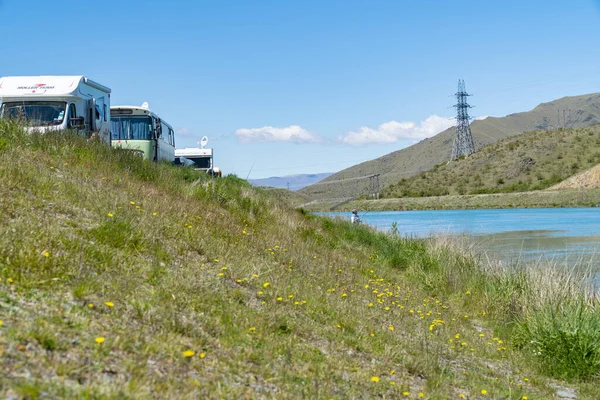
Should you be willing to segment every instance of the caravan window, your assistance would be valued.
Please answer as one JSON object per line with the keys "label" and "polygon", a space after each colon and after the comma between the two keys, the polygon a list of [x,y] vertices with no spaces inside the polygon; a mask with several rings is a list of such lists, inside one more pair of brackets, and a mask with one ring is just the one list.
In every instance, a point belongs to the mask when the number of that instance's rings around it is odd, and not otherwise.
{"label": "caravan window", "polygon": [[112,140],[153,140],[152,127],[152,122],[150,117],[140,116],[139,117],[133,116],[126,117],[111,117],[111,134]]}
{"label": "caravan window", "polygon": [[66,102],[46,101],[23,101],[21,102],[9,102],[3,103],[0,109],[0,118],[19,119],[25,119],[30,125],[35,126],[62,125],[66,111]]}

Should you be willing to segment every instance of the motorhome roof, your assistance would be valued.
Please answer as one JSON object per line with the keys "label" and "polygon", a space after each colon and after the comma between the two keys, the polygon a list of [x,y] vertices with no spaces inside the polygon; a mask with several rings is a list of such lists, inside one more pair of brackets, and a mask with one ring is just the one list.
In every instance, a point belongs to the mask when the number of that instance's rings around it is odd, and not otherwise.
{"label": "motorhome roof", "polygon": [[0,78],[0,98],[36,96],[40,95],[52,97],[73,96],[79,95],[78,91],[82,83],[107,93],[111,92],[110,88],[104,86],[84,76],[79,75],[75,76],[9,76]]}
{"label": "motorhome roof", "polygon": [[123,106],[111,106],[111,110],[115,110],[124,109],[140,111],[146,112],[154,114],[152,111],[147,108],[146,108],[139,106],[131,106],[125,105]]}
{"label": "motorhome roof", "polygon": [[[141,106],[130,106],[126,105],[120,106],[110,106],[111,116],[114,111],[114,116],[125,115],[135,115],[133,116],[148,115],[153,116],[157,118],[161,118],[157,114],[149,109],[147,103],[145,103]],[[116,112],[121,110],[130,110],[131,112],[124,113],[120,113]],[[163,123],[172,128],[172,126],[163,120],[161,119]]]}
{"label": "motorhome roof", "polygon": [[202,148],[184,148],[182,149],[176,149],[175,152],[175,156],[178,157],[211,157],[212,155],[212,149],[208,148],[200,149]]}

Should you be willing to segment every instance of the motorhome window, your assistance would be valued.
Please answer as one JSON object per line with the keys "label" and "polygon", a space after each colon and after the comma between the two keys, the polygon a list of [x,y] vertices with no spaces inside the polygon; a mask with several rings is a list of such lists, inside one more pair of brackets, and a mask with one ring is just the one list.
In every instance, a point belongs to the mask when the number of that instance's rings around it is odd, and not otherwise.
{"label": "motorhome window", "polygon": [[101,116],[102,112],[99,106],[97,105],[95,106],[96,116],[96,120],[101,120]]}
{"label": "motorhome window", "polygon": [[75,104],[71,103],[69,106],[69,111],[68,118],[76,118],[77,116]]}
{"label": "motorhome window", "polygon": [[162,128],[162,132],[161,139],[165,141],[166,142],[170,143],[168,138],[169,134],[169,126],[167,125],[163,122],[161,122]]}
{"label": "motorhome window", "polygon": [[15,119],[23,119],[33,126],[38,126],[61,125],[64,119],[66,111],[66,102],[42,101],[23,101],[19,102],[9,102],[3,103],[0,109],[0,118]]}
{"label": "motorhome window", "polygon": [[142,116],[138,117],[134,116],[128,117],[120,117],[111,117],[111,134],[112,140],[151,140],[153,139],[151,118]]}
{"label": "motorhome window", "polygon": [[211,168],[211,158],[209,157],[203,157],[195,158],[187,156],[189,157],[185,157],[190,160],[194,163],[194,167],[197,168],[203,169],[207,169]]}
{"label": "motorhome window", "polygon": [[107,114],[108,116],[107,109],[107,105],[105,104],[104,103],[103,108],[104,121],[107,121]]}

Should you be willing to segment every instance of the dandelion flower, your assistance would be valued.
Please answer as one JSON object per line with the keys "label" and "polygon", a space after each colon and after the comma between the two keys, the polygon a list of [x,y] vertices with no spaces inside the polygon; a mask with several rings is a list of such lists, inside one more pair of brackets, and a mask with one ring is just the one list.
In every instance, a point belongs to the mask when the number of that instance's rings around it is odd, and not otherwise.
{"label": "dandelion flower", "polygon": [[252,332],[256,330],[256,328],[255,327],[251,327],[247,329],[249,330],[248,331]]}
{"label": "dandelion flower", "polygon": [[157,216],[157,213],[155,212],[152,213],[153,216]]}
{"label": "dandelion flower", "polygon": [[371,376],[371,381],[375,383],[379,382],[379,377],[377,376],[373,376],[372,378]]}
{"label": "dandelion flower", "polygon": [[394,327],[390,325],[388,328],[389,331],[394,331]]}
{"label": "dandelion flower", "polygon": [[90,309],[94,307],[94,304],[93,303],[89,303],[88,305],[88,309],[89,307]]}
{"label": "dandelion flower", "polygon": [[263,285],[264,288],[267,288],[270,284],[270,282],[264,282]]}
{"label": "dandelion flower", "polygon": [[406,397],[407,397],[411,394],[407,391],[403,392],[402,391],[402,395]]}
{"label": "dandelion flower", "polygon": [[523,397],[522,395],[522,400],[528,400],[528,396],[524,395]]}
{"label": "dandelion flower", "polygon": [[130,201],[130,205],[135,205],[135,202],[134,201]]}
{"label": "dandelion flower", "polygon": [[104,343],[105,339],[104,337],[98,337],[95,339],[96,343],[100,344]]}
{"label": "dandelion flower", "polygon": [[109,217],[113,217],[113,214],[112,213],[108,213],[107,216]]}
{"label": "dandelion flower", "polygon": [[183,352],[183,354],[186,358],[190,358],[190,357],[194,356],[195,352],[192,350],[187,350]]}
{"label": "dandelion flower", "polygon": [[46,257],[49,257],[50,255],[51,254],[47,251],[46,251],[42,254]]}
{"label": "dandelion flower", "polygon": [[200,359],[204,359],[206,355],[204,354],[206,353],[200,353],[199,356]]}
{"label": "dandelion flower", "polygon": [[7,281],[8,283],[12,283],[15,281],[11,278],[8,278]]}
{"label": "dandelion flower", "polygon": [[486,395],[487,394],[487,390],[483,389],[482,388],[481,393],[482,395]]}
{"label": "dandelion flower", "polygon": [[109,301],[110,302],[105,302],[104,304],[108,307],[114,307],[114,303]]}
{"label": "dandelion flower", "polygon": [[0,322],[0,328],[3,324],[2,320],[1,319]]}
{"label": "dandelion flower", "polygon": [[424,397],[424,393],[423,392],[419,392],[419,398],[423,398]]}

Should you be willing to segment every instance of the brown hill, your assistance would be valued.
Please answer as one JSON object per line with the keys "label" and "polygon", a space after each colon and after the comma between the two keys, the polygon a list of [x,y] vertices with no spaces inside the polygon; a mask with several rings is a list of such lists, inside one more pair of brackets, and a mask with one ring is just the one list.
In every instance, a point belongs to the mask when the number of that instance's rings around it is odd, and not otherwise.
{"label": "brown hill", "polygon": [[572,176],[565,180],[549,188],[548,190],[571,189],[591,189],[600,188],[600,164],[591,168]]}
{"label": "brown hill", "polygon": [[[334,174],[320,182],[298,191],[313,198],[335,198],[353,196],[368,193],[373,182],[367,178],[360,178],[379,173],[379,182],[381,187],[396,183],[403,178],[409,177],[430,169],[435,165],[449,160],[456,129],[452,127],[431,138],[426,139],[412,146],[391,153],[377,159],[359,164]],[[512,114],[504,117],[489,117],[483,120],[474,121],[471,125],[476,151],[484,146],[523,132],[542,129],[553,130],[559,128],[557,112],[560,112],[560,127],[563,127],[563,115],[562,110],[566,110],[564,127],[571,128],[585,127],[600,123],[600,93],[566,97],[539,105],[530,111]]]}

